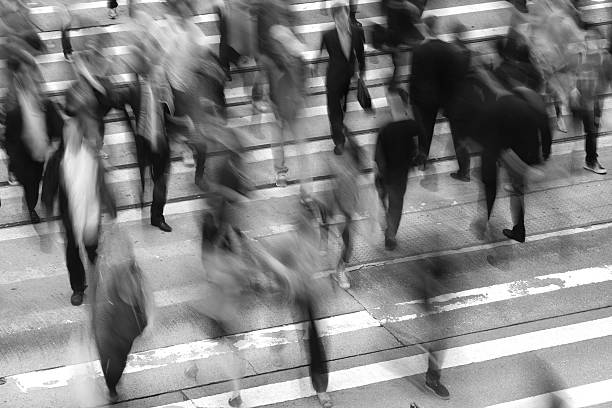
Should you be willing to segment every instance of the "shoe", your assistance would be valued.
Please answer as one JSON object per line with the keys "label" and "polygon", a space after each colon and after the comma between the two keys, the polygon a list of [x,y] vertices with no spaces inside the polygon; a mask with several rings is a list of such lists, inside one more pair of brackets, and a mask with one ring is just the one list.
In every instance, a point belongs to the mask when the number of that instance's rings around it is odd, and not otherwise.
{"label": "shoe", "polygon": [[590,163],[585,163],[584,168],[585,169],[600,175],[607,174],[607,170],[596,160],[594,162]]}
{"label": "shoe", "polygon": [[84,295],[84,291],[74,291],[71,297],[71,304],[74,306],[80,306],[83,302]]}
{"label": "shoe", "polygon": [[443,385],[438,381],[426,381],[425,385],[430,391],[440,398],[444,400],[446,400],[450,399],[450,394],[446,387]]}
{"label": "shoe", "polygon": [[116,19],[118,15],[116,8],[111,8],[113,9],[109,9],[108,14],[110,19]]}
{"label": "shoe", "polygon": [[450,173],[450,176],[455,179],[461,181],[466,182],[470,182],[470,179],[469,175],[464,175],[459,172],[452,172],[454,173]]}
{"label": "shoe", "polygon": [[193,153],[190,149],[188,150],[183,151],[182,155],[182,159],[183,163],[186,167],[193,167],[195,166],[195,162],[193,157]]}
{"label": "shoe", "polygon": [[515,226],[512,230],[508,229],[505,229],[502,231],[505,236],[510,239],[514,240],[518,242],[523,243],[525,242],[525,229],[517,226]]}
{"label": "shoe", "polygon": [[73,62],[72,55],[70,54],[64,54],[65,61],[69,62],[67,63],[71,63]]}
{"label": "shoe", "polygon": [[231,397],[228,401],[228,405],[230,405],[232,407],[239,407],[241,406],[243,402],[240,395],[233,397]]}
{"label": "shoe", "polygon": [[39,216],[35,210],[31,210],[30,213],[30,219],[33,224],[37,224],[41,222],[41,220]]}
{"label": "shoe", "polygon": [[338,155],[342,155],[344,150],[344,144],[339,144],[334,147],[334,154],[340,156]]}
{"label": "shoe", "polygon": [[385,237],[385,249],[391,251],[395,250],[397,246],[397,241],[395,238],[391,238],[387,237],[386,239]]}
{"label": "shoe", "polygon": [[11,172],[9,172],[8,179],[8,181],[9,185],[14,186],[20,185],[15,175]]}
{"label": "shoe", "polygon": [[276,186],[279,187],[286,187],[287,185],[287,177],[286,173],[277,173],[276,178]]}
{"label": "shoe", "polygon": [[558,117],[557,120],[557,126],[558,130],[564,133],[567,133],[568,131],[567,127],[563,118],[564,117]]}
{"label": "shoe", "polygon": [[328,393],[324,392],[320,393],[316,393],[320,404],[323,408],[332,408],[333,404],[330,397]]}
{"label": "shoe", "polygon": [[344,261],[340,260],[336,269],[336,271],[334,275],[334,279],[338,282],[339,287],[346,290],[350,288],[350,286],[351,286],[345,271],[345,266]]}
{"label": "shoe", "polygon": [[172,230],[172,228],[166,223],[164,219],[160,219],[162,220],[153,221],[152,219],[151,224],[151,225],[157,227],[161,230],[165,232],[171,232]]}
{"label": "shoe", "polygon": [[118,402],[119,398],[116,389],[111,389],[113,390],[109,390],[108,395],[108,399],[111,404]]}

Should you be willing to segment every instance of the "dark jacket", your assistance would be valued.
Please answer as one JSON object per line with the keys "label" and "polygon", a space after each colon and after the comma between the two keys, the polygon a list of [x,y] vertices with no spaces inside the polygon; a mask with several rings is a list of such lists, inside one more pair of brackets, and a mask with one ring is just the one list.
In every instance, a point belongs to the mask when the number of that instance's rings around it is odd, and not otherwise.
{"label": "dark jacket", "polygon": [[380,131],[377,140],[375,154],[375,161],[378,167],[380,175],[387,182],[391,182],[405,177],[412,166],[417,150],[415,140],[418,136],[419,132],[419,127],[416,121],[411,119],[388,123]]}
{"label": "dark jacket", "polygon": [[[10,160],[12,169],[18,177],[26,171],[33,160],[22,138],[23,122],[21,109],[18,105],[6,113],[5,132],[5,147]],[[63,125],[63,120],[55,104],[49,100],[45,100],[43,108],[46,123],[47,135],[49,141],[62,139]]]}
{"label": "dark jacket", "polygon": [[355,72],[355,62],[358,63],[360,72],[365,72],[365,60],[363,39],[363,29],[354,24],[350,24],[352,45],[350,58],[347,60],[342,49],[336,28],[327,31],[322,35],[321,50],[325,48],[329,55],[329,59],[326,76],[326,87],[335,87],[342,86],[351,79]]}

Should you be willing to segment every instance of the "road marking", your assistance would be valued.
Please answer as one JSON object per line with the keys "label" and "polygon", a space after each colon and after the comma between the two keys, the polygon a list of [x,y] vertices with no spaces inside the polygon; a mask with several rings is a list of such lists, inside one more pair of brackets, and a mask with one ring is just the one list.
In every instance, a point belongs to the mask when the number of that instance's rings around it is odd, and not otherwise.
{"label": "road marking", "polygon": [[[612,335],[612,317],[528,333],[441,350],[444,356],[442,369],[465,366],[550,348],[606,337]],[[356,388],[425,373],[428,365],[428,354],[418,355],[330,372],[328,392],[332,392]],[[309,377],[303,377],[298,379],[249,388],[242,390],[241,395],[246,406],[255,407],[282,403],[315,396]],[[191,408],[196,407],[203,408],[224,406],[232,393],[223,393],[214,395],[156,407],[154,408]],[[606,382],[597,387],[599,397],[598,401],[605,402],[612,400],[612,393],[601,392],[610,383]]]}
{"label": "road marking", "polygon": [[612,400],[612,378],[598,382],[569,388],[555,392],[535,396],[513,401],[492,405],[485,408],[544,408],[551,407],[551,397],[559,397],[568,407],[579,408],[589,407],[605,403]]}
{"label": "road marking", "polygon": [[[321,335],[325,337],[348,333],[424,317],[431,315],[534,295],[594,284],[612,281],[612,266],[602,266],[540,276],[528,279],[440,295],[431,299],[433,311],[378,319],[366,311],[355,312],[319,320]],[[205,359],[227,353],[227,346],[219,339],[204,340],[135,353],[129,356],[125,374],[134,373],[167,366],[172,364]],[[40,388],[54,388],[67,386],[74,377],[75,373],[95,371],[97,376],[102,376],[98,361],[15,375],[7,378],[16,383],[22,392]],[[271,348],[278,345],[294,343],[305,336],[301,335],[292,337],[287,335],[296,331],[305,332],[306,326],[302,323],[269,328],[226,337],[232,347],[239,350]],[[89,317],[87,310],[70,307],[21,316],[15,320],[20,327],[16,327],[11,323],[9,333],[28,331],[27,322],[45,322],[49,324],[57,324],[67,320],[74,322],[86,322]],[[189,286],[154,292],[157,307],[166,307],[200,299],[206,293],[204,286],[193,285]],[[406,306],[420,305],[424,303],[423,298],[399,303],[372,310],[389,309],[400,310]]]}

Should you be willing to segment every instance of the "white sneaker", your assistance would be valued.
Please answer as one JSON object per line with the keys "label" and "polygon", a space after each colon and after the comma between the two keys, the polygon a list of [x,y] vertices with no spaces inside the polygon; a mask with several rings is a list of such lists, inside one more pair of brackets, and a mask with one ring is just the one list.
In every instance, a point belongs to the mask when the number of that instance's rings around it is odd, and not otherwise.
{"label": "white sneaker", "polygon": [[287,177],[286,173],[280,172],[282,173],[277,173],[276,178],[276,186],[279,187],[286,187],[287,185]]}
{"label": "white sneaker", "polygon": [[600,175],[607,174],[607,171],[596,159],[593,163],[589,164],[590,163],[585,163],[584,168],[585,169]]}
{"label": "white sneaker", "polygon": [[341,260],[338,264],[334,278],[338,283],[339,287],[346,290],[350,288],[350,286],[351,286],[345,271],[345,266],[343,261]]}
{"label": "white sneaker", "polygon": [[193,167],[195,166],[195,162],[193,156],[193,154],[191,150],[184,150],[182,154],[182,158],[183,164],[187,167]]}
{"label": "white sneaker", "polygon": [[568,131],[568,130],[563,117],[558,117],[557,120],[557,126],[558,130],[564,133],[567,133]]}
{"label": "white sneaker", "polygon": [[8,176],[8,181],[9,185],[14,186],[19,185],[19,183],[16,178],[14,174],[11,171]]}
{"label": "white sneaker", "polygon": [[113,9],[109,9],[108,14],[110,19],[114,19],[117,18],[118,14],[116,8],[111,8]]}

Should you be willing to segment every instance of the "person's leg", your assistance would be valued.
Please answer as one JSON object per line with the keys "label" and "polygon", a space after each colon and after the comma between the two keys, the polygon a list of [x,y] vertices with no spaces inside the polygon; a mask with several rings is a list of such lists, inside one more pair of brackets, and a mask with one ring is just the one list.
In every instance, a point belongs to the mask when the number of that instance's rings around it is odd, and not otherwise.
{"label": "person's leg", "polygon": [[451,128],[452,138],[454,146],[459,169],[456,173],[451,173],[451,176],[462,181],[470,181],[470,154],[468,148],[468,136],[469,123],[463,123],[463,119],[458,119],[456,120],[451,120]]}
{"label": "person's leg", "polygon": [[151,173],[154,186],[153,191],[153,197],[151,211],[151,224],[158,227],[166,232],[170,232],[171,228],[166,224],[163,213],[167,197],[167,184],[168,172],[170,161],[170,154],[168,148],[160,148],[158,152],[152,152],[151,157]]}
{"label": "person's leg", "polygon": [[195,167],[195,184],[201,188],[205,189],[204,177],[207,151],[207,146],[205,142],[201,142],[194,145],[196,166]]}
{"label": "person's leg", "polygon": [[68,207],[67,197],[60,187],[59,198],[59,202],[60,212],[62,216],[62,221],[65,233],[65,257],[71,288],[73,292],[71,299],[71,303],[76,306],[81,305],[83,298],[83,294],[86,288],[86,279],[85,270],[80,256],[78,244],[75,239]]}
{"label": "person's leg", "polygon": [[396,236],[401,218],[403,206],[404,197],[407,185],[407,174],[406,176],[385,185],[388,196],[388,206],[386,220],[387,220],[387,224],[385,232],[385,244],[388,249],[394,249],[396,245]]}
{"label": "person's leg", "polygon": [[341,90],[333,88],[328,88],[327,93],[327,107],[332,137],[335,146],[343,146],[345,142],[344,128],[343,121],[344,113],[342,107]]}
{"label": "person's leg", "polygon": [[585,150],[586,156],[585,161],[587,164],[591,164],[595,162],[598,158],[597,151],[597,131],[595,125],[595,118],[594,111],[589,109],[582,109],[579,114],[582,121],[585,133]]}
{"label": "person's leg", "polygon": [[19,180],[23,187],[24,191],[24,196],[26,203],[32,222],[35,223],[41,222],[35,210],[35,208],[38,202],[40,185],[42,178],[44,164],[32,161],[29,161],[27,169],[22,170],[20,176],[21,180]]}
{"label": "person's leg", "polygon": [[108,0],[107,4],[109,17],[114,20],[117,16],[117,10],[118,4],[117,0]]}
{"label": "person's leg", "polygon": [[278,187],[286,187],[286,177],[288,170],[285,160],[285,142],[286,128],[287,124],[283,123],[282,119],[277,120],[278,124],[273,133],[274,137],[273,144],[271,148],[274,162],[274,168],[276,175],[276,183]]}
{"label": "person's leg", "polygon": [[436,120],[438,111],[438,107],[437,106],[422,104],[413,104],[413,110],[414,116],[420,128],[418,141],[419,147],[419,154],[426,160],[429,154]]}
{"label": "person's leg", "polygon": [[73,51],[70,38],[70,28],[71,28],[70,24],[65,25],[67,26],[62,27],[61,34],[61,42],[64,56],[66,60],[69,60],[71,55],[72,55]]}
{"label": "person's leg", "polygon": [[520,174],[511,174],[511,181],[513,189],[513,192],[510,197],[510,206],[513,223],[513,230],[504,229],[503,231],[504,235],[511,239],[521,242],[525,241],[524,207],[524,176]]}

